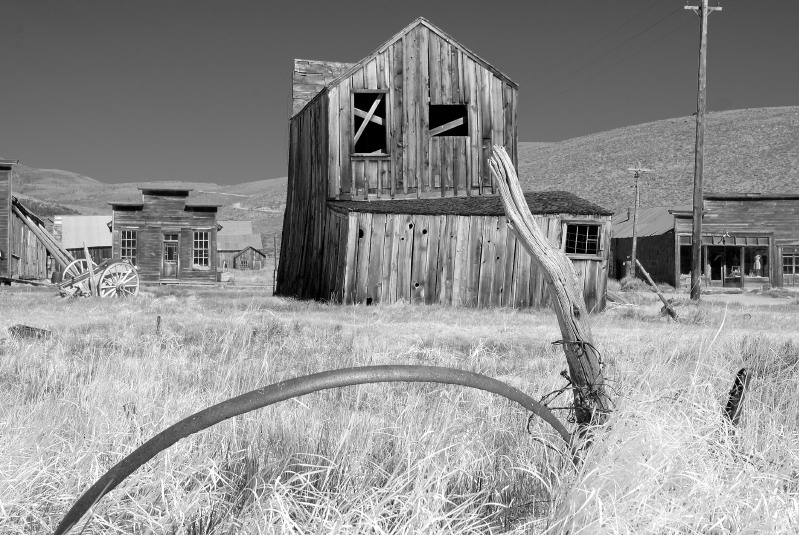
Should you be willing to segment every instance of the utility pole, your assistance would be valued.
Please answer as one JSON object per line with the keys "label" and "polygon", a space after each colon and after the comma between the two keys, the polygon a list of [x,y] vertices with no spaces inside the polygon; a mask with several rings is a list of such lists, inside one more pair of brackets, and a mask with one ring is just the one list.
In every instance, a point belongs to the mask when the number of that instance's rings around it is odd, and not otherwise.
{"label": "utility pole", "polygon": [[635,168],[628,168],[628,171],[632,171],[635,173],[634,177],[634,181],[635,198],[633,218],[632,237],[631,266],[630,276],[635,278],[636,274],[637,232],[637,217],[640,201],[639,182],[640,174],[646,172],[651,172],[651,169],[641,168],[640,160]]}
{"label": "utility pole", "polygon": [[698,84],[697,111],[693,201],[692,252],[691,288],[691,300],[700,300],[701,260],[701,237],[703,202],[703,160],[704,138],[704,119],[706,104],[707,28],[708,16],[711,11],[722,11],[721,6],[713,7],[708,7],[708,0],[701,0],[701,6],[685,6],[685,9],[690,9],[701,17],[700,30],[700,46]]}

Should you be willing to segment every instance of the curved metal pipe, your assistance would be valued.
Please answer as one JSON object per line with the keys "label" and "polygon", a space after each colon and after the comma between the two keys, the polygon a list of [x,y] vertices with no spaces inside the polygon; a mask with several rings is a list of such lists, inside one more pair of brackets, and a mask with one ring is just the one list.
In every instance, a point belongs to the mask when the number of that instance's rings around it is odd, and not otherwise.
{"label": "curved metal pipe", "polygon": [[182,439],[227,419],[292,398],[327,389],[368,383],[391,382],[428,382],[459,385],[494,393],[516,402],[543,419],[557,431],[568,445],[572,437],[563,424],[544,406],[523,392],[500,381],[478,373],[444,367],[411,365],[382,365],[340,369],[312,374],[272,384],[235,397],[194,414],[172,425],[143,444],[107,472],[79,498],[57,526],[54,535],[62,535],[68,532],[91,507],[132,473],[159,453]]}

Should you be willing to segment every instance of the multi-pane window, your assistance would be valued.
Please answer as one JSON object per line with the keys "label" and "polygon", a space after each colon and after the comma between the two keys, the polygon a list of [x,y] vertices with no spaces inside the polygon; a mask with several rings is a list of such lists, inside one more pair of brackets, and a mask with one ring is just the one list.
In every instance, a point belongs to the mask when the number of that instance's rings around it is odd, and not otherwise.
{"label": "multi-pane window", "polygon": [[571,223],[566,225],[564,244],[564,249],[566,254],[587,255],[599,255],[600,251],[600,225],[592,224],[573,224]]}
{"label": "multi-pane window", "polygon": [[783,274],[783,284],[794,286],[799,284],[799,248],[786,248],[783,252],[782,256]]}
{"label": "multi-pane window", "polygon": [[210,267],[210,240],[208,231],[193,231],[193,243],[192,266],[195,268],[205,268]]}
{"label": "multi-pane window", "polygon": [[386,92],[353,92],[353,154],[378,156],[387,155],[387,133]]}
{"label": "multi-pane window", "polygon": [[247,269],[248,267],[248,263],[247,259],[241,259],[240,262],[240,269]]}
{"label": "multi-pane window", "polygon": [[137,230],[121,230],[120,258],[123,260],[128,260],[131,264],[136,265],[137,263]]}

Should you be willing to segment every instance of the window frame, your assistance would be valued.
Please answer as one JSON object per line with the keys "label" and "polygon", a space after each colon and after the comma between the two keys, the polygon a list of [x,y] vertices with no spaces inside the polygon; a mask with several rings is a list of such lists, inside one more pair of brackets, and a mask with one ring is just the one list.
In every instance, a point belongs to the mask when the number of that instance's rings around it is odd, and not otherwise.
{"label": "window frame", "polygon": [[[601,221],[580,219],[561,220],[561,244],[560,249],[565,253],[568,258],[575,260],[588,260],[599,261],[604,260],[604,253],[605,249],[604,238],[604,231],[605,223]],[[598,227],[597,236],[597,250],[595,254],[583,253],[572,253],[566,252],[566,242],[569,226],[591,226]]]}
{"label": "window frame", "polygon": [[[126,228],[120,228],[120,260],[128,260],[133,266],[137,266],[138,260],[138,227],[128,227]],[[126,238],[124,233],[132,233],[132,238]],[[133,251],[132,255],[126,255],[125,251]],[[129,245],[132,240],[133,246]],[[128,242],[128,246],[125,245],[126,241]]]}
{"label": "window frame", "polygon": [[[350,119],[351,131],[349,135],[350,152],[350,156],[355,159],[386,159],[390,158],[389,116],[388,89],[352,89],[350,92]],[[385,153],[379,154],[355,152],[355,138],[357,131],[355,128],[356,109],[355,104],[355,94],[383,94],[383,106],[385,117],[383,127]]]}
{"label": "window frame", "polygon": [[[428,129],[428,134],[431,139],[435,137],[444,138],[452,137],[453,138],[469,138],[469,109],[468,104],[455,103],[443,104],[436,104],[428,103],[428,117],[432,117],[434,107],[444,108],[447,107],[462,109],[464,113],[463,117],[443,124],[436,127],[432,127],[432,121],[429,122]],[[434,133],[437,130],[458,120],[462,120],[461,124],[449,128],[440,132]],[[466,134],[455,134],[447,133],[453,130],[461,128],[466,128]]]}
{"label": "window frame", "polygon": [[[192,259],[191,270],[212,270],[211,249],[211,230],[201,228],[199,229],[192,229]],[[197,253],[205,250],[205,266],[197,262],[198,258]],[[197,235],[202,233],[206,235],[205,239],[198,240]],[[205,248],[199,247],[197,246],[198,242],[205,242]]]}

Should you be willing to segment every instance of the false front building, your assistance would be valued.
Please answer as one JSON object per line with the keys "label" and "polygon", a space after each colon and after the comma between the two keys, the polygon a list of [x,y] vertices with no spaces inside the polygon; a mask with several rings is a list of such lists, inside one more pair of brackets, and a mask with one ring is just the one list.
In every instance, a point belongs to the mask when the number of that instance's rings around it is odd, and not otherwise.
{"label": "false front building", "polygon": [[[290,121],[288,185],[276,293],[280,295],[363,303],[392,302],[400,299],[425,303],[469,304],[478,306],[543,304],[547,293],[537,269],[509,232],[488,164],[494,144],[505,148],[513,163],[517,163],[516,113],[518,84],[424,19],[419,18],[365,58],[354,64],[294,60],[294,115]],[[557,193],[527,198],[533,210],[546,224],[544,231],[555,245],[570,248],[590,309],[604,309],[611,212],[568,194]]]}
{"label": "false front building", "polygon": [[145,282],[174,283],[212,283],[216,281],[217,205],[188,204],[190,189],[162,188],[149,188],[141,188],[142,202],[112,202],[112,235],[113,259],[126,259],[137,266],[140,279]]}

